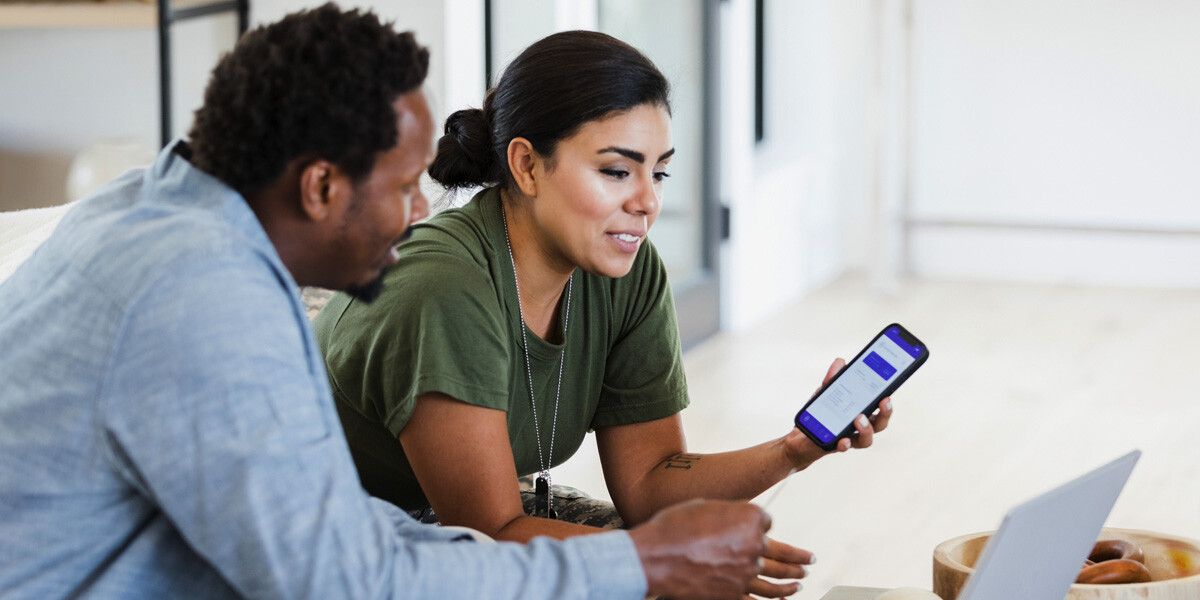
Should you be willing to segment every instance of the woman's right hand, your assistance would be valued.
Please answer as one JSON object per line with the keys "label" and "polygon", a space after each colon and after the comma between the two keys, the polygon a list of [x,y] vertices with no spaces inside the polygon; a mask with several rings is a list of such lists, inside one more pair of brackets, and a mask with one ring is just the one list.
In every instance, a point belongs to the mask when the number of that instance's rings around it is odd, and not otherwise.
{"label": "woman's right hand", "polygon": [[[891,397],[882,400],[878,409],[870,416],[860,415],[854,419],[855,433],[838,441],[836,448],[831,451],[826,451],[812,441],[799,428],[794,428],[784,439],[785,449],[795,471],[803,470],[822,457],[835,452],[845,452],[851,449],[866,449],[874,443],[874,435],[887,428],[893,412]],[[846,366],[844,359],[838,358],[833,361],[816,393]]]}

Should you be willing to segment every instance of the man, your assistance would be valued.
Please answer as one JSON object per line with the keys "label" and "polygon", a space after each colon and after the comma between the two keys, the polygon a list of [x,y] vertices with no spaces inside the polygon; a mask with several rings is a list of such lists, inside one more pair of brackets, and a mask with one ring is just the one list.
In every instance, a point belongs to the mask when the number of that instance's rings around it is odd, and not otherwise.
{"label": "man", "polygon": [[417,181],[431,158],[432,122],[421,88],[429,58],[409,34],[397,34],[373,16],[325,5],[248,33],[216,67],[188,143],[176,141],[148,169],[123,175],[71,210],[51,237],[0,289],[0,598],[201,598],[641,598],[646,592],[681,597],[738,597],[761,570],[768,518],[746,503],[697,503],[667,510],[640,528],[560,542],[540,538],[528,545],[472,543],[453,530],[421,526],[393,507],[363,493],[330,400],[328,384],[296,285],[320,285],[371,297],[407,226],[428,212]]}

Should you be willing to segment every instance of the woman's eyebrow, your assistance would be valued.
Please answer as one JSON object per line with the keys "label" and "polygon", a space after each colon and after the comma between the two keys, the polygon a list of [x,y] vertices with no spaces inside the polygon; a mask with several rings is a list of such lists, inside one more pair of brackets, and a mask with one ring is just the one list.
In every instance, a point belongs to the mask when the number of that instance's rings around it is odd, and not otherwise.
{"label": "woman's eyebrow", "polygon": [[[601,149],[596,153],[601,154],[608,152],[614,152],[642,164],[645,162],[645,156],[643,153],[630,149],[612,146]],[[657,162],[660,162],[672,156],[676,152],[674,147],[660,156]]]}

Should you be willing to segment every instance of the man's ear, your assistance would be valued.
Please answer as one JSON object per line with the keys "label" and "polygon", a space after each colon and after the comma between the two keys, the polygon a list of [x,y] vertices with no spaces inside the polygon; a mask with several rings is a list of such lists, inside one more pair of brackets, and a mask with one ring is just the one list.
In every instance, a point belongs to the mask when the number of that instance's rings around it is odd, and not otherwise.
{"label": "man's ear", "polygon": [[507,149],[507,156],[508,168],[514,179],[517,186],[524,195],[533,197],[537,195],[537,178],[535,174],[535,168],[541,159],[527,139],[520,137],[511,139]]}
{"label": "man's ear", "polygon": [[352,187],[349,177],[340,169],[329,161],[318,159],[304,167],[300,175],[300,203],[302,211],[313,221],[323,221],[342,211],[352,195]]}

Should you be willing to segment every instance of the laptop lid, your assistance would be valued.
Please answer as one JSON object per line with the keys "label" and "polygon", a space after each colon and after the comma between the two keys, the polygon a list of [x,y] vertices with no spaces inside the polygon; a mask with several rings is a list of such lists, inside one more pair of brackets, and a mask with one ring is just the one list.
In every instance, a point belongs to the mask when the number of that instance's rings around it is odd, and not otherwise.
{"label": "laptop lid", "polygon": [[1011,509],[1004,518],[998,530],[990,538],[958,598],[962,600],[1063,600],[1077,576],[1115,502],[1141,454],[1137,449],[1078,478]]}

